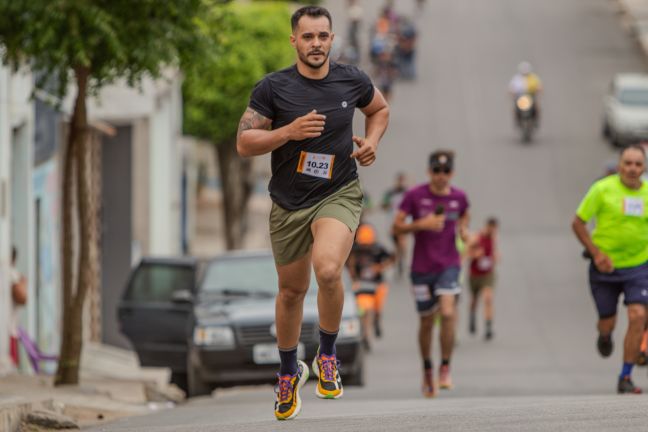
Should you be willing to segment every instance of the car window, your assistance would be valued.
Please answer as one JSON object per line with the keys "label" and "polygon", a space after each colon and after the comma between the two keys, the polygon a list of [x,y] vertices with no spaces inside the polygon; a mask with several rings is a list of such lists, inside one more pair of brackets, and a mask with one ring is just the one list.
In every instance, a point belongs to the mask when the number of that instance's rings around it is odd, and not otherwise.
{"label": "car window", "polygon": [[194,277],[194,269],[191,267],[167,264],[143,264],[138,267],[127,292],[125,296],[126,300],[134,301],[161,302],[170,301],[174,292],[184,290],[193,291]]}
{"label": "car window", "polygon": [[[276,294],[278,285],[278,279],[273,258],[269,256],[257,256],[255,257],[238,257],[212,261],[207,266],[202,284],[201,292],[221,292],[225,291],[236,292],[265,293]],[[317,295],[317,284],[313,271],[307,295]],[[350,287],[350,280],[345,270],[344,281],[346,287]]]}
{"label": "car window", "polygon": [[619,100],[622,104],[626,105],[637,106],[644,106],[648,107],[648,89],[631,88],[627,89],[624,89],[619,92]]}

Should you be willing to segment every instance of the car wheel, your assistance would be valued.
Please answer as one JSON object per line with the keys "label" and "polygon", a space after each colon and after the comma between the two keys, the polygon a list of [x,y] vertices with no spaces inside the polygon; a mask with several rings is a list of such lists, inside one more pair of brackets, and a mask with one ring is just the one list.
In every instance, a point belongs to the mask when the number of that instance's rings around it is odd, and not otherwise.
{"label": "car wheel", "polygon": [[187,394],[188,394],[188,392],[187,373],[183,372],[172,372],[171,375],[170,379],[170,383],[175,385]]}
{"label": "car wheel", "polygon": [[187,383],[188,391],[187,393],[188,397],[194,397],[201,396],[210,395],[213,389],[211,385],[203,380],[201,376],[198,368],[193,365],[190,358],[187,363]]}
{"label": "car wheel", "polygon": [[611,145],[614,147],[619,148],[623,146],[619,139],[617,134],[613,131],[611,129],[610,133],[610,137],[609,137]]}
{"label": "car wheel", "polygon": [[355,366],[353,369],[353,372],[346,374],[343,378],[343,385],[356,386],[364,386],[364,380],[365,376],[364,371],[365,351],[361,348],[356,359]]}
{"label": "car wheel", "polygon": [[607,120],[604,120],[603,123],[602,132],[602,136],[605,138],[610,138],[611,132],[610,133],[610,128],[608,123]]}
{"label": "car wheel", "polygon": [[364,365],[362,362],[359,367],[357,367],[355,371],[351,374],[346,375],[343,379],[343,385],[352,386],[364,386]]}

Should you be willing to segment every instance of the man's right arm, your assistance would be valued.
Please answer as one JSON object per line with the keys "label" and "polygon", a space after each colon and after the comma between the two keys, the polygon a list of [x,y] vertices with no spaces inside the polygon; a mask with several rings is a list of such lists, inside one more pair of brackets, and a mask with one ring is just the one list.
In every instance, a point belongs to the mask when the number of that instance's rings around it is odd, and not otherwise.
{"label": "man's right arm", "polygon": [[605,273],[613,272],[614,268],[612,261],[605,253],[601,252],[593,242],[587,229],[586,222],[577,215],[576,215],[572,223],[572,228],[576,236],[580,242],[585,248],[590,255],[591,255],[595,265],[600,272]]}
{"label": "man's right arm", "polygon": [[257,156],[271,152],[290,141],[301,141],[305,139],[319,137],[324,129],[325,121],[325,116],[317,113],[315,109],[304,116],[296,118],[293,122],[278,129],[270,130],[272,123],[273,122],[248,106],[240,121],[237,137],[237,150],[240,156],[244,157]]}
{"label": "man's right arm", "polygon": [[265,154],[274,150],[287,142],[290,138],[286,126],[275,130],[270,130],[272,121],[249,107],[248,107],[241,118],[239,125],[237,136],[237,150],[240,156],[245,157],[255,156]]}

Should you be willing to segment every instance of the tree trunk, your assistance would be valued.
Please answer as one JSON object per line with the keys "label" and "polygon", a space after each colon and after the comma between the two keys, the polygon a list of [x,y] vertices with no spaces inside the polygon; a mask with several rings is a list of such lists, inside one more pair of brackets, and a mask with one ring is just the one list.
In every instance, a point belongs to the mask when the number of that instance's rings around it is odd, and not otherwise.
{"label": "tree trunk", "polygon": [[[90,154],[89,150],[86,100],[89,69],[80,66],[74,69],[78,92],[68,134],[68,147],[65,163],[63,200],[65,208],[63,226],[64,237],[63,254],[64,265],[63,308],[63,329],[60,355],[55,385],[78,384],[82,339],[83,303],[94,269],[93,257],[96,253],[96,237],[93,233],[92,199],[89,195],[91,191],[89,180],[88,163]],[[79,230],[75,236],[74,216],[76,216]],[[76,207],[73,199],[76,184]],[[77,255],[77,245],[81,245]],[[78,257],[78,265],[73,265]],[[96,213],[94,227],[96,232]],[[74,277],[77,270],[79,277]]]}
{"label": "tree trunk", "polygon": [[242,248],[247,222],[247,206],[252,190],[251,167],[251,160],[239,157],[234,141],[221,143],[216,147],[218,162],[221,178],[223,198],[224,231],[226,240],[226,246],[228,250]]}

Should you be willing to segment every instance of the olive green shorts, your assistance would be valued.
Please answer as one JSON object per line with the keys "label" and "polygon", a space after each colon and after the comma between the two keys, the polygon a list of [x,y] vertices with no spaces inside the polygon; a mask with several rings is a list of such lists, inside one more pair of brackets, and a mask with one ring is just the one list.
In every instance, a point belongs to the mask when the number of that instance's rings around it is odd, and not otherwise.
{"label": "olive green shorts", "polygon": [[285,265],[295,261],[304,256],[310,250],[313,240],[311,226],[314,221],[321,218],[332,218],[340,221],[346,225],[352,233],[358,227],[363,204],[363,194],[359,180],[355,179],[347,184],[337,191],[311,207],[292,211],[284,209],[273,202],[269,222],[271,242],[274,258],[277,265]]}
{"label": "olive green shorts", "polygon": [[478,294],[483,288],[488,287],[494,290],[495,280],[495,275],[494,271],[484,275],[478,276],[470,276],[470,286],[472,294]]}

